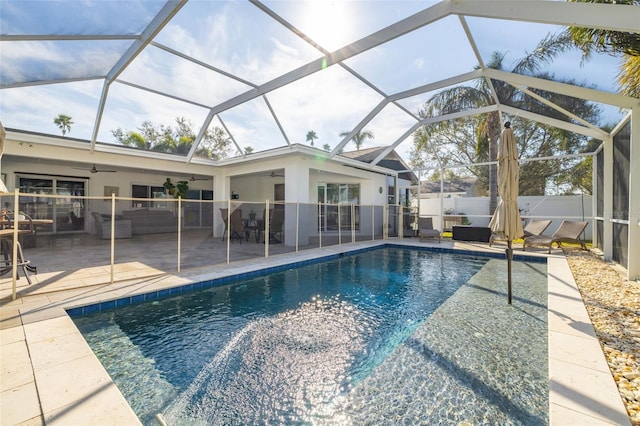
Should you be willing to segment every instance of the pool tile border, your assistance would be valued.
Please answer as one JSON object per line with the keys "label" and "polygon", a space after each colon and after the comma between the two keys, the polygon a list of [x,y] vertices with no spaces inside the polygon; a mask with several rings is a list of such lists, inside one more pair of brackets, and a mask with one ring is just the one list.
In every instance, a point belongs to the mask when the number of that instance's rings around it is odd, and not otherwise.
{"label": "pool tile border", "polygon": [[[483,257],[505,259],[503,254],[492,252],[484,252],[462,249],[427,246],[413,246],[390,243],[355,249],[344,252],[325,255],[317,258],[295,261],[276,266],[261,268],[253,271],[239,273],[169,288],[100,302],[88,305],[75,307],[66,309],[67,314],[73,318],[156,300],[191,292],[220,286],[305,266],[337,259],[346,256],[352,256],[369,251],[387,248],[444,253],[449,254],[466,255],[474,257]],[[546,257],[514,254],[513,260],[526,262],[547,263]]]}

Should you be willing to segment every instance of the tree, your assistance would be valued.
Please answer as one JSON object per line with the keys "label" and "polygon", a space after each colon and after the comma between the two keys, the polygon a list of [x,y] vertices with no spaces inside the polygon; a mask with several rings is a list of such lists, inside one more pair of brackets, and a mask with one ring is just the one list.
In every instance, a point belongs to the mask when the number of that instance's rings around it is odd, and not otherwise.
{"label": "tree", "polygon": [[[374,135],[372,131],[366,130],[360,130],[354,134],[354,136],[350,139],[356,144],[356,150],[359,150],[362,145],[366,139],[374,139]],[[339,134],[340,137],[344,137],[349,135],[351,133],[348,131],[344,131]]]}
{"label": "tree", "polygon": [[[446,172],[446,166],[467,164],[464,168],[459,167],[455,169],[457,176],[476,176],[479,187],[487,188],[489,178],[489,171],[487,166],[477,166],[473,164],[487,161],[488,156],[487,152],[478,151],[478,145],[484,146],[484,141],[479,144],[475,136],[482,117],[474,116],[440,123],[434,126],[424,127],[415,132],[413,136],[414,144],[411,155],[411,165],[415,168],[430,168],[431,178],[438,176],[441,168]],[[587,193],[591,191],[589,184],[591,169],[586,166],[584,158],[558,158],[553,160],[524,162],[520,168],[520,195],[544,195],[551,192],[562,193],[580,192]],[[595,148],[595,143],[580,135],[518,117],[511,117],[511,123],[515,134],[520,158],[533,158],[557,156],[582,152],[592,152]],[[586,119],[597,120],[600,111],[591,103],[570,97],[565,104],[578,115],[587,117]]]}
{"label": "tree", "polygon": [[248,155],[254,152],[254,148],[250,146],[248,146],[244,148],[244,154],[247,155]]}
{"label": "tree", "polygon": [[324,150],[328,152],[332,151],[331,150],[331,146],[329,144],[325,143],[322,148]]}
{"label": "tree", "polygon": [[[618,82],[621,94],[634,97],[640,97],[640,32],[631,33],[593,28],[579,27],[568,27],[564,35],[569,36],[577,48],[582,50],[584,58],[588,59],[593,52],[616,54],[622,54],[623,58],[618,76]],[[640,6],[640,0],[616,0],[610,6],[621,5],[633,5]],[[610,1],[596,0],[568,0],[591,3],[611,3]]]}
{"label": "tree", "polygon": [[[502,128],[497,111],[474,117],[435,124],[424,130],[429,137],[442,136],[452,141],[459,141],[457,133],[464,131],[468,141],[474,141],[475,154],[467,148],[461,152],[465,155],[476,159],[472,162],[496,161],[497,145]],[[486,79],[479,79],[476,86],[458,86],[444,90],[431,97],[418,113],[423,118],[453,113],[489,105],[494,103],[492,88]],[[548,35],[533,51],[515,63],[511,70],[513,73],[533,75],[540,78],[552,79],[554,77],[538,71],[542,64],[550,62],[554,57],[565,51],[571,44],[569,37]],[[541,112],[557,118],[558,113],[530,98],[508,83],[492,80],[491,83],[500,104]],[[493,213],[497,204],[497,166],[491,165],[486,175],[490,202],[489,215]],[[486,67],[500,70],[504,69],[504,53],[494,52]],[[556,95],[554,99],[562,106],[569,98]],[[471,123],[475,128],[471,129],[467,127]],[[479,178],[485,178],[482,174]]]}
{"label": "tree", "polygon": [[[185,117],[177,117],[175,128],[161,124],[156,126],[151,121],[146,121],[138,128],[138,132],[124,130],[120,128],[112,130],[112,134],[118,142],[126,146],[155,151],[185,155],[189,152],[196,138],[192,125]],[[201,157],[215,159],[226,158],[229,154],[232,141],[222,128],[215,127],[206,131],[194,155]]]}
{"label": "tree", "polygon": [[315,131],[312,130],[308,131],[308,132],[306,136],[306,141],[310,143],[311,146],[314,146],[314,140],[317,139],[318,139],[318,137]]}
{"label": "tree", "polygon": [[54,120],[54,124],[56,124],[61,130],[64,137],[68,131],[70,133],[71,125],[74,124],[71,117],[63,114],[59,114]]}

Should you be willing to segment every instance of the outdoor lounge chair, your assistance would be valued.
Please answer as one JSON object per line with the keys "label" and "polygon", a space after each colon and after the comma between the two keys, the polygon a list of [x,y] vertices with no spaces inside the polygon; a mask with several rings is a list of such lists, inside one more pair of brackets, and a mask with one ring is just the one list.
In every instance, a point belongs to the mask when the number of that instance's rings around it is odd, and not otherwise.
{"label": "outdoor lounge chair", "polygon": [[523,251],[525,251],[526,246],[532,246],[537,245],[548,246],[548,253],[550,254],[552,246],[555,242],[560,249],[562,243],[573,243],[580,244],[583,250],[587,250],[584,242],[579,239],[580,235],[583,233],[587,226],[588,222],[563,221],[559,227],[551,237],[542,235],[525,237],[523,243]]}
{"label": "outdoor lounge chair", "polygon": [[420,241],[424,238],[437,238],[439,243],[441,240],[441,236],[440,231],[433,228],[433,223],[431,217],[418,217],[418,229]]}
{"label": "outdoor lounge chair", "polygon": [[[544,231],[549,227],[552,221],[550,220],[531,220],[523,229],[524,233],[523,237],[537,236],[541,236]],[[500,238],[495,235],[496,234],[492,234],[489,241],[489,246],[491,247],[493,241]]]}

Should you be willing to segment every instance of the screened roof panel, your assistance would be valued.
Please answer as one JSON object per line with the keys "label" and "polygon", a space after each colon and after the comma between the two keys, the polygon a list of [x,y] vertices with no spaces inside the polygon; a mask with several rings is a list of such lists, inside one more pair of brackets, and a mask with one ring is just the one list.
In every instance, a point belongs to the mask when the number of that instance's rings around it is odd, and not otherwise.
{"label": "screened roof panel", "polygon": [[248,2],[211,1],[194,1],[186,4],[166,28],[161,31],[155,41],[211,66],[236,76],[253,84],[261,84],[321,56],[321,53]]}
{"label": "screened roof panel", "polygon": [[[51,131],[56,127],[52,120],[60,114],[65,114],[72,117],[73,123],[69,137],[89,139],[95,120],[98,101],[103,85],[102,80],[93,80],[80,82],[62,84],[42,85],[1,90],[0,101],[3,105],[10,105],[12,110],[17,112],[10,115],[12,124],[15,128],[52,134],[56,132]],[[46,106],[46,110],[52,112],[44,114],[42,106]],[[7,117],[3,116],[2,121],[4,126]],[[49,129],[44,131],[40,129]]]}
{"label": "screened roof panel", "polygon": [[[99,137],[100,141],[108,143],[116,143],[111,131],[121,128],[125,131],[136,131],[145,121],[149,121],[156,125],[175,126],[175,120],[179,117],[185,118],[196,125],[203,122],[207,114],[207,109],[195,106],[164,96],[119,83],[110,86],[110,94],[105,105]],[[155,111],[152,116],[147,113],[151,110]]]}
{"label": "screened roof panel", "polygon": [[231,97],[236,96],[252,88],[252,87],[233,78],[177,56],[159,48],[150,46],[141,53],[121,75],[118,80],[135,84],[153,91],[158,91],[183,100],[204,106],[211,107]]}
{"label": "screened roof panel", "polygon": [[316,132],[318,139],[314,142],[315,146],[321,146],[325,144],[335,147],[341,139],[340,133],[351,130],[377,104],[383,99],[379,94],[340,67],[330,67],[301,80],[293,82],[269,94],[268,98],[276,112],[289,138],[291,143],[306,143],[306,136],[309,131]]}
{"label": "screened roof panel", "polygon": [[451,16],[437,21],[430,25],[376,47],[353,58],[344,62],[388,94],[392,94],[472,70],[477,63],[472,50],[457,17]]}
{"label": "screened roof panel", "polygon": [[0,41],[0,85],[12,85],[27,82],[50,81],[86,78],[103,78],[131,45],[131,41],[116,40],[102,41],[78,41],[61,40],[57,41]]}
{"label": "screened roof panel", "polygon": [[149,23],[164,5],[166,1],[156,0],[146,0],[72,1],[58,0],[36,1],[3,0],[1,5],[0,24],[2,35],[77,35],[130,35],[139,34]]}
{"label": "screened roof panel", "polygon": [[437,2],[431,1],[371,1],[367,2],[345,1],[277,1],[264,1],[263,3],[309,37],[323,48],[329,51],[334,51],[410,16]]}
{"label": "screened roof panel", "polygon": [[[389,103],[383,110],[372,119],[370,123],[364,127],[374,133],[375,139],[371,140],[365,140],[361,149],[377,146],[387,146],[393,144],[413,126],[417,122],[401,108]],[[401,143],[396,147],[396,151],[405,158],[409,158],[409,153],[412,139],[410,135],[408,138],[398,141]],[[355,149],[355,144],[352,142],[345,146],[345,150],[351,150]]]}
{"label": "screened roof panel", "polygon": [[[60,135],[53,119],[61,113],[73,117],[71,136],[97,142],[114,143],[112,129],[136,130],[144,121],[172,126],[178,116],[193,122],[195,133],[218,126],[220,117],[239,146],[258,151],[291,143],[306,143],[307,131],[317,132],[316,146],[338,146],[341,132],[368,128],[378,135],[371,144],[399,143],[403,134],[417,122],[417,111],[433,94],[458,85],[474,86],[488,78],[516,86],[516,90],[531,90],[586,98],[603,106],[600,122],[616,124],[627,110],[618,111],[616,106],[635,107],[639,100],[614,95],[619,57],[595,54],[581,65],[580,53],[575,49],[540,65],[543,77],[576,82],[603,91],[596,93],[509,73],[518,59],[533,51],[542,38],[575,23],[640,32],[640,7],[551,1],[522,2],[461,0],[451,1],[249,1],[229,0],[111,1],[77,0],[41,2],[2,0],[0,19],[0,116],[5,127]],[[494,51],[503,53],[502,73],[476,66],[489,64]],[[505,114],[532,115],[533,111],[516,112],[508,101],[491,107]]]}
{"label": "screened roof panel", "polygon": [[[565,27],[556,25],[471,17],[466,18],[473,37],[477,44],[485,65],[490,64],[494,51],[504,54],[502,70],[514,71],[517,65],[526,57],[535,53],[540,42],[548,36],[558,36],[564,31]],[[573,81],[579,84],[585,84],[604,91],[615,92],[615,85],[617,65],[620,59],[611,55],[594,53],[588,61],[583,60],[581,52],[576,47],[562,52],[550,61],[538,61],[539,65],[538,71],[552,75],[554,79],[561,81]],[[524,74],[533,75],[529,72],[518,71]]]}
{"label": "screened roof panel", "polygon": [[[220,114],[219,116],[226,126],[238,145],[244,150],[247,146],[253,148],[256,152],[264,150],[283,146],[287,144],[264,99],[257,98],[250,101],[243,103]],[[232,156],[238,154],[232,151]]]}

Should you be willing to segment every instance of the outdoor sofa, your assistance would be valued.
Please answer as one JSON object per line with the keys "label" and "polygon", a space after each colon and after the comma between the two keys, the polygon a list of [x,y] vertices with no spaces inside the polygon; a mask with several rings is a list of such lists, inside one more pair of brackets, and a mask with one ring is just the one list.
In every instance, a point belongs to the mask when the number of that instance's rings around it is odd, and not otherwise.
{"label": "outdoor sofa", "polygon": [[122,212],[123,219],[131,220],[131,229],[133,235],[142,234],[173,232],[177,232],[178,219],[172,211],[165,208],[141,208],[143,209],[126,210]]}

